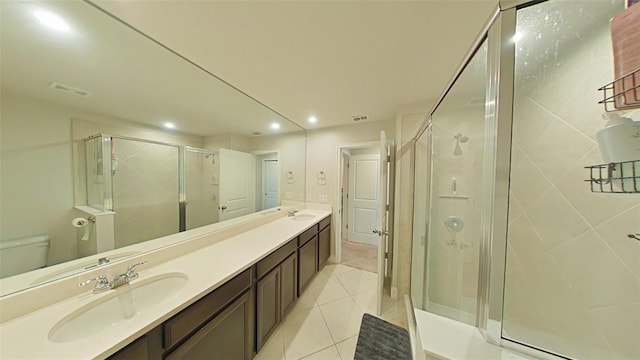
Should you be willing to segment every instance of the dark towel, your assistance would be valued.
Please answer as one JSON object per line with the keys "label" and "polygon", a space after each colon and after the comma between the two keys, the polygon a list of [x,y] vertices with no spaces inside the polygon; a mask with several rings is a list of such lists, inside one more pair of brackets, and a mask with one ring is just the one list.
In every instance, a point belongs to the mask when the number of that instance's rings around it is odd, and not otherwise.
{"label": "dark towel", "polygon": [[412,359],[412,354],[409,334],[405,329],[366,313],[363,316],[358,338],[354,360],[381,360]]}

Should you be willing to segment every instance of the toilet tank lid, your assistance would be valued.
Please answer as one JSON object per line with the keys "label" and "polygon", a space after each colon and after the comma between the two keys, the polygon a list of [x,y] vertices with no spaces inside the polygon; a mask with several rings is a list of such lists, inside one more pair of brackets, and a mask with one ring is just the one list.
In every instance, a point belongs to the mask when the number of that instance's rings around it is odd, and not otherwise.
{"label": "toilet tank lid", "polygon": [[48,245],[49,236],[46,234],[40,235],[31,237],[5,241],[0,242],[0,250],[10,248],[35,244],[42,243],[42,245]]}

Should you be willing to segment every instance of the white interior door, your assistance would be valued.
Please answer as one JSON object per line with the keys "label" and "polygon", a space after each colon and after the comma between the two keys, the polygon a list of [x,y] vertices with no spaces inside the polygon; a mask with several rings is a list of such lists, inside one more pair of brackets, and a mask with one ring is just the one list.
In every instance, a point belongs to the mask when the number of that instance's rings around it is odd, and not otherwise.
{"label": "white interior door", "polygon": [[350,174],[349,183],[349,210],[348,239],[351,241],[369,244],[378,246],[379,241],[379,237],[371,231],[377,228],[378,221],[379,201],[379,167],[380,159],[378,154],[372,155],[355,155],[350,157],[349,164],[349,170]]}
{"label": "white interior door", "polygon": [[263,209],[267,209],[275,207],[279,205],[279,165],[278,160],[263,160],[263,199],[262,203],[263,205]]}
{"label": "white interior door", "polygon": [[378,257],[377,312],[380,316],[382,309],[382,303],[385,278],[387,278],[385,269],[387,260],[385,255],[388,253],[389,235],[390,223],[389,225],[390,213],[390,200],[389,191],[390,187],[389,178],[389,170],[391,167],[391,143],[387,140],[385,131],[381,131],[380,136],[380,153],[379,155],[380,163],[378,175],[378,185],[377,189],[379,202],[377,202],[378,212],[378,228],[374,228],[373,233],[376,233],[379,238]]}
{"label": "white interior door", "polygon": [[255,212],[255,157],[251,154],[221,148],[219,152],[220,157],[219,220],[222,221]]}

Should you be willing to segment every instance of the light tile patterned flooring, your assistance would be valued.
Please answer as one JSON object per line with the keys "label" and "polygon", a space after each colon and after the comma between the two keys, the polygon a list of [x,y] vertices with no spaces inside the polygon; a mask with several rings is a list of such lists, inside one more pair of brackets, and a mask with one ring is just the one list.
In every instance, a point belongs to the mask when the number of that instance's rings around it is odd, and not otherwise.
{"label": "light tile patterned flooring", "polygon": [[[318,273],[292,310],[274,332],[255,358],[257,360],[292,360],[305,359],[342,360],[353,359],[362,316],[366,312],[374,315],[376,311],[376,294],[377,274],[343,265],[328,264]],[[403,301],[384,297],[382,318],[393,323],[406,328],[406,318]]]}

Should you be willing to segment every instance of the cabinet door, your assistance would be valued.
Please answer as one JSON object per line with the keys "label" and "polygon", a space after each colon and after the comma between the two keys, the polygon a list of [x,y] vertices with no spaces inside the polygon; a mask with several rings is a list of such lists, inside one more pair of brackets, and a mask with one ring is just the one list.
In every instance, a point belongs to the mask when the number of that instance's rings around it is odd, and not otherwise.
{"label": "cabinet door", "polygon": [[209,359],[250,360],[253,355],[253,333],[252,329],[253,317],[253,305],[252,298],[254,293],[250,290],[241,296],[191,337],[165,358],[169,360],[180,359]]}
{"label": "cabinet door", "polygon": [[299,270],[299,274],[298,295],[302,294],[302,292],[308,285],[311,279],[317,270],[317,236],[309,241],[299,249],[299,259],[298,266]]}
{"label": "cabinet door", "polygon": [[281,316],[284,316],[291,308],[294,304],[297,298],[297,258],[297,254],[295,252],[280,264],[281,273]]}
{"label": "cabinet door", "polygon": [[326,226],[323,230],[320,231],[318,238],[319,245],[318,252],[318,270],[321,270],[326,263],[330,256],[330,226]]}
{"label": "cabinet door", "polygon": [[280,320],[280,287],[281,278],[280,267],[276,267],[264,277],[258,281],[256,290],[257,294],[256,299],[257,304],[256,308],[257,340],[257,350],[259,351],[279,322]]}
{"label": "cabinet door", "polygon": [[164,350],[162,346],[162,328],[159,326],[150,331],[149,332],[108,358],[110,360],[161,360]]}

